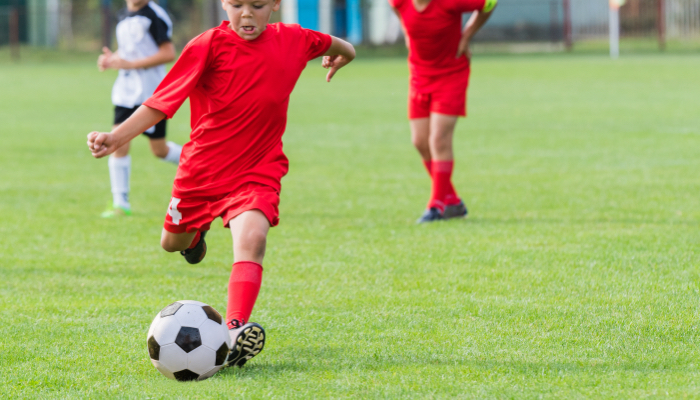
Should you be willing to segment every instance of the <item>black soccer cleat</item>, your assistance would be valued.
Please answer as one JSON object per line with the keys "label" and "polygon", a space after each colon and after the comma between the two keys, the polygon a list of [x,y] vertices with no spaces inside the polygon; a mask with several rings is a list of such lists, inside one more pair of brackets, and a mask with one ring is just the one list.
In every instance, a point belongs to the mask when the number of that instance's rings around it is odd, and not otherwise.
{"label": "black soccer cleat", "polygon": [[202,261],[206,254],[207,250],[206,243],[204,239],[208,231],[202,231],[200,235],[199,241],[195,247],[191,249],[187,249],[180,252],[187,262],[191,264],[196,264]]}
{"label": "black soccer cleat", "polygon": [[468,212],[467,208],[463,201],[461,201],[455,205],[450,205],[446,206],[445,210],[443,213],[443,219],[459,218],[463,218],[467,216]]}
{"label": "black soccer cleat", "polygon": [[265,332],[262,326],[256,323],[250,322],[240,327],[228,330],[232,341],[231,346],[231,350],[226,361],[225,366],[230,367],[235,366],[242,367],[247,361],[251,359],[262,351],[265,343]]}
{"label": "black soccer cleat", "polygon": [[427,209],[424,213],[416,222],[420,224],[421,223],[427,223],[436,221],[444,219],[443,214],[439,209],[435,207],[430,207],[432,208]]}

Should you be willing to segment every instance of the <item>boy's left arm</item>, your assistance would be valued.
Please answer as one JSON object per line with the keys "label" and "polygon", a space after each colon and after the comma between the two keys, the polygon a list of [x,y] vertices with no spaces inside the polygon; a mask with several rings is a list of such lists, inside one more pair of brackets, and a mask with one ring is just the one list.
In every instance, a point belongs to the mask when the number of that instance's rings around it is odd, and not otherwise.
{"label": "boy's left arm", "polygon": [[458,58],[465,54],[469,58],[471,58],[471,53],[469,47],[470,42],[473,37],[492,15],[497,2],[497,0],[486,0],[485,3],[484,9],[475,11],[472,14],[463,31],[456,56]]}
{"label": "boy's left arm", "polygon": [[175,48],[172,42],[168,41],[160,44],[157,52],[151,56],[131,61],[124,60],[119,55],[118,51],[113,53],[108,48],[104,47],[102,59],[101,70],[108,69],[142,69],[149,68],[164,64],[175,60]]}
{"label": "boy's left arm", "polygon": [[331,36],[332,41],[330,47],[323,55],[322,66],[329,70],[326,78],[327,82],[330,82],[335,73],[340,69],[352,61],[355,57],[355,50],[352,44],[333,36]]}

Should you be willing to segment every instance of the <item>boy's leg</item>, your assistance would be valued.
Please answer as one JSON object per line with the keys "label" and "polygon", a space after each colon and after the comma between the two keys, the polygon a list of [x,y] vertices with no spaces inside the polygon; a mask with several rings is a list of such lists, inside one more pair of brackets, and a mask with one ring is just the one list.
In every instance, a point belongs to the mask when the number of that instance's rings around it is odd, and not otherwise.
{"label": "boy's leg", "polygon": [[144,133],[149,137],[149,140],[150,147],[153,154],[164,161],[177,165],[179,165],[179,163],[182,147],[179,145],[173,142],[166,141],[166,120],[162,120]]}
{"label": "boy's leg", "polygon": [[196,264],[202,261],[206,254],[207,249],[205,237],[210,227],[211,220],[217,217],[210,214],[210,199],[189,200],[172,197],[166,215],[161,237],[161,247],[168,252],[179,252],[189,264]]}
{"label": "boy's leg", "polygon": [[453,137],[454,129],[456,125],[458,117],[450,115],[445,115],[437,113],[431,113],[429,125],[430,125],[430,135],[429,139],[430,151],[430,155],[433,160],[446,161],[453,161]]}
{"label": "boy's leg", "polygon": [[232,350],[227,360],[227,365],[235,365],[240,366],[260,352],[264,346],[265,336],[263,328],[258,324],[248,322],[260,289],[263,271],[262,262],[265,254],[266,238],[270,227],[270,223],[265,215],[258,210],[250,210],[242,213],[229,221],[233,241],[234,261],[229,282],[227,311],[226,318],[232,339]]}
{"label": "boy's leg", "polygon": [[[129,198],[131,166],[131,158],[129,155],[130,143],[126,143],[112,154],[108,160],[108,164],[110,176],[111,190],[113,197],[112,207],[109,207],[106,211],[102,213],[102,217],[109,218],[115,217],[121,215],[130,215],[130,203]],[[114,124],[113,129],[119,126],[119,124]]]}
{"label": "boy's leg", "polygon": [[171,252],[182,251],[188,249],[193,242],[196,236],[199,235],[199,232],[181,233],[172,233],[163,228],[161,238],[161,246],[165,251]]}
{"label": "boy's leg", "polygon": [[452,184],[451,179],[454,164],[453,157],[453,136],[458,117],[455,116],[432,113],[430,120],[430,147],[432,159],[432,170],[433,184],[431,200],[429,207],[436,207],[444,211],[446,206],[457,204],[460,200]]}
{"label": "boy's leg", "polygon": [[413,144],[421,156],[423,163],[432,179],[431,164],[431,159],[432,159],[429,142],[430,134],[430,118],[418,118],[414,119],[410,119],[411,138]]}
{"label": "boy's leg", "polygon": [[[431,165],[432,189],[430,201],[424,214],[418,219],[417,223],[424,223],[453,217],[466,215],[466,209],[457,195],[451,182],[451,177],[454,163],[453,156],[452,139],[458,116],[447,115],[436,113],[431,113],[429,142],[431,159]],[[460,210],[452,209],[456,207]]]}
{"label": "boy's leg", "polygon": [[262,273],[262,263],[265,252],[266,238],[270,225],[266,216],[258,210],[250,210],[241,214],[229,221],[233,242],[234,262],[229,284],[229,297],[227,311],[227,322],[235,319],[243,323],[248,321],[260,288]]}
{"label": "boy's leg", "polygon": [[199,231],[188,233],[182,233],[176,234],[163,229],[161,237],[161,247],[168,252],[172,252],[179,251],[188,263],[193,264],[197,264],[202,261],[206,254],[207,248],[206,243],[204,239],[208,231]]}

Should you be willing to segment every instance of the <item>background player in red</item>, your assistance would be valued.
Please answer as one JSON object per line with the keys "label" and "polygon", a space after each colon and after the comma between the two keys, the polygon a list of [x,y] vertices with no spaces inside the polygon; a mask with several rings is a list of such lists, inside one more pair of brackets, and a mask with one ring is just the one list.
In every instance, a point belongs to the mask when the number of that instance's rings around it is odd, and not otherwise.
{"label": "background player in red", "polygon": [[148,127],[165,118],[171,118],[188,96],[191,108],[191,141],[184,145],[161,238],[161,246],[168,252],[180,251],[189,263],[199,263],[206,253],[205,235],[213,219],[220,217],[232,233],[234,262],[229,282],[227,320],[234,345],[226,365],[242,365],[262,350],[265,339],[264,329],[258,324],[248,322],[261,285],[263,260],[269,228],[278,224],[280,180],[288,171],[288,160],[283,152],[281,139],[286,123],[289,97],[308,60],[324,55],[322,65],[328,69],[327,82],[341,68],[355,58],[354,47],[343,40],[294,25],[268,24],[272,12],[279,9],[280,0],[222,0],[222,5],[230,20],[202,34],[191,41],[156,91],[129,119],[110,133],[91,132],[88,136],[88,145],[94,157],[99,158],[110,154]]}
{"label": "background player in red", "polygon": [[[426,211],[417,222],[421,223],[466,216],[467,208],[456,192],[451,181],[454,162],[453,149],[453,133],[458,117],[466,115],[466,94],[470,72],[470,55],[469,44],[474,35],[486,23],[498,0],[388,0],[403,24],[409,55],[410,86],[408,104],[408,111],[413,144],[417,149],[432,180],[432,193]],[[462,30],[462,15],[467,12],[474,12]]]}

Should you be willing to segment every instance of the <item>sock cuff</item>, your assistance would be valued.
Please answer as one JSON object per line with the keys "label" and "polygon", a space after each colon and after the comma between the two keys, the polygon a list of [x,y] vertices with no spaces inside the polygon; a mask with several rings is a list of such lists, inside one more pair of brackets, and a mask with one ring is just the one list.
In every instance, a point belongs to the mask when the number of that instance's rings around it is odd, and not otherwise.
{"label": "sock cuff", "polygon": [[454,164],[454,160],[433,160],[432,163],[432,171],[435,172],[451,172],[453,168]]}
{"label": "sock cuff", "polygon": [[235,263],[234,263],[232,267],[231,282],[247,282],[260,283],[262,279],[263,268],[261,264],[255,262],[247,261],[240,261]]}
{"label": "sock cuff", "polygon": [[131,162],[131,157],[132,156],[128,155],[124,157],[119,157],[119,158],[111,156],[109,157],[108,162],[110,166],[119,167],[121,167],[130,166]]}
{"label": "sock cuff", "polygon": [[179,161],[181,156],[182,146],[179,145],[171,141],[165,142],[169,150],[167,155],[161,160],[175,164],[179,164]]}
{"label": "sock cuff", "polygon": [[172,151],[173,149],[178,150],[182,149],[180,145],[175,143],[171,141],[167,141],[166,144],[167,147]]}

